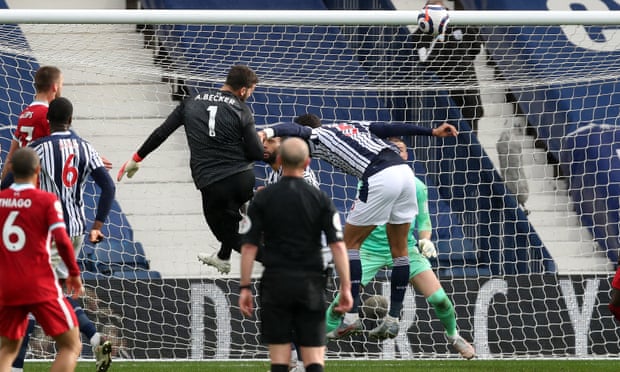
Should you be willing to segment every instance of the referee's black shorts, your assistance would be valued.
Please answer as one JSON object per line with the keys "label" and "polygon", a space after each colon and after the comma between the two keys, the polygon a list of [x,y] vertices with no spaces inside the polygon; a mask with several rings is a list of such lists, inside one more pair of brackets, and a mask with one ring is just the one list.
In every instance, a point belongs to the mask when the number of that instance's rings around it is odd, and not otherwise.
{"label": "referee's black shorts", "polygon": [[326,277],[324,272],[317,273],[299,272],[287,272],[269,273],[265,272],[260,282],[260,297],[261,341],[266,344],[286,344],[294,341],[298,346],[315,347],[325,345],[326,329],[325,321],[326,301]]}

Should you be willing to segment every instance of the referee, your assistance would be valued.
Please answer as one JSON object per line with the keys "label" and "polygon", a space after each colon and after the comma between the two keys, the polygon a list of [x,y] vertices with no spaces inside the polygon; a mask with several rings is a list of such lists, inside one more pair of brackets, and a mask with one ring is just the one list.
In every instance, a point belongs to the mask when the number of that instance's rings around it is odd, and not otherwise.
{"label": "referee", "polygon": [[307,144],[299,138],[291,138],[283,141],[280,150],[280,158],[283,172],[280,181],[267,187],[255,196],[249,207],[248,214],[251,224],[243,239],[241,259],[241,270],[239,306],[244,315],[251,316],[253,311],[253,299],[250,282],[253,263],[260,242],[264,238],[264,247],[262,254],[264,270],[260,285],[261,331],[262,341],[268,345],[272,372],[288,372],[292,341],[300,346],[306,372],[319,372],[324,370],[325,336],[326,280],[321,251],[321,233],[325,232],[340,279],[340,302],[336,310],[344,313],[352,306],[348,262],[339,216],[332,202],[325,193],[308,184],[303,178],[304,171],[310,160]]}

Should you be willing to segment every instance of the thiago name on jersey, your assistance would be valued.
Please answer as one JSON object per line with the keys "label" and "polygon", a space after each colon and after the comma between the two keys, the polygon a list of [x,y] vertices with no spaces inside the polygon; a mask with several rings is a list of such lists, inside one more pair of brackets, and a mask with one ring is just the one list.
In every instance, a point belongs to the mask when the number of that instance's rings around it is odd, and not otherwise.
{"label": "thiago name on jersey", "polygon": [[24,199],[4,198],[0,198],[0,207],[7,208],[30,208],[32,204],[31,200],[29,199]]}

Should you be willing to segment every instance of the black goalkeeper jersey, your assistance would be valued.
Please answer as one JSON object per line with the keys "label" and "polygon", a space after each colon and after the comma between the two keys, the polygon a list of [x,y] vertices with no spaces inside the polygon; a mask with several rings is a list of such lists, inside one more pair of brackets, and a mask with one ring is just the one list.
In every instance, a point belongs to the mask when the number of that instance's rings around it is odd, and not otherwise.
{"label": "black goalkeeper jersey", "polygon": [[249,207],[248,212],[250,223],[250,229],[243,238],[243,243],[249,243],[259,246],[264,242],[264,248],[262,252],[262,262],[266,272],[281,271],[300,271],[322,273],[324,269],[322,253],[322,231],[326,234],[327,244],[342,240],[342,229],[340,223],[340,217],[332,201],[324,192],[309,184],[302,178],[283,177],[276,183],[268,186],[256,194]]}
{"label": "black goalkeeper jersey", "polygon": [[263,146],[257,135],[253,116],[248,106],[231,93],[218,90],[210,90],[198,94],[183,101],[149,137],[136,153],[143,158],[158,147],[180,126],[184,126],[190,153],[190,166],[193,179],[197,188],[200,189],[234,174],[253,169],[254,161],[263,159]]}

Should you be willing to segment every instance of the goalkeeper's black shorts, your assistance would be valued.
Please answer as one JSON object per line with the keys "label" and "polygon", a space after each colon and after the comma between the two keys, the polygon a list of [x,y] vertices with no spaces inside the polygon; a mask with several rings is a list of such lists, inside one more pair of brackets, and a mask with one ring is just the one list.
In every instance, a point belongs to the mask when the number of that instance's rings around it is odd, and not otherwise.
{"label": "goalkeeper's black shorts", "polygon": [[261,338],[263,343],[270,344],[283,344],[294,342],[299,346],[315,347],[325,345],[326,276],[324,272],[316,273],[301,272],[297,271],[288,273],[279,272],[270,274],[266,272],[260,282],[260,300]]}

